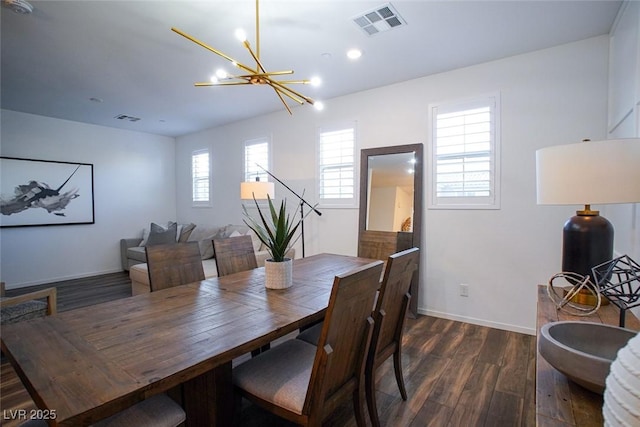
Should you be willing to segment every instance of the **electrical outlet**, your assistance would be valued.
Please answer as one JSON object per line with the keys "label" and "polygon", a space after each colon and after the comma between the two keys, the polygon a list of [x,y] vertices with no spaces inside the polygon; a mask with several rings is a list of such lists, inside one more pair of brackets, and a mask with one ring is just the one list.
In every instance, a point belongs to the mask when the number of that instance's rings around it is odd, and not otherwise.
{"label": "electrical outlet", "polygon": [[467,297],[469,296],[469,289],[468,284],[460,284],[459,289],[460,287],[460,296]]}

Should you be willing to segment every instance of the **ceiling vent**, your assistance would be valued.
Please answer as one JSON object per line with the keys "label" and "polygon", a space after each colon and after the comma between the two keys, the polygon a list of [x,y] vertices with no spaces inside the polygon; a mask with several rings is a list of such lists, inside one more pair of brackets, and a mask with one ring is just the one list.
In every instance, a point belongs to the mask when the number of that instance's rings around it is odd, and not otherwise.
{"label": "ceiling vent", "polygon": [[140,118],[122,114],[115,116],[116,119],[121,120],[132,122],[136,122],[141,120]]}
{"label": "ceiling vent", "polygon": [[352,19],[366,34],[370,36],[386,31],[406,25],[406,21],[402,18],[391,4],[387,3],[374,9],[359,15]]}
{"label": "ceiling vent", "polygon": [[2,0],[2,6],[6,7],[16,13],[25,15],[33,12],[33,6],[24,0]]}

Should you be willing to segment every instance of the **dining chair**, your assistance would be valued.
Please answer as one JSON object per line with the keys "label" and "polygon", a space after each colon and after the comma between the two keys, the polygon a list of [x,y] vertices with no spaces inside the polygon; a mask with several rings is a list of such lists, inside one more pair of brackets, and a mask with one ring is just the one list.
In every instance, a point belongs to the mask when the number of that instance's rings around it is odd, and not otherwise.
{"label": "dining chair", "polygon": [[205,278],[199,247],[197,242],[186,242],[182,243],[175,243],[151,245],[146,247],[146,255],[150,286],[151,292],[185,284],[204,280]]}
{"label": "dining chair", "polygon": [[34,291],[24,294],[12,297],[5,297],[5,283],[0,281],[0,324],[4,325],[47,315],[57,314],[57,291],[55,287]]}
{"label": "dining chair", "polygon": [[[247,235],[236,236],[223,238],[214,238],[212,241],[218,277],[249,270],[254,269],[258,267],[251,237]],[[270,349],[270,344],[266,344],[260,348],[250,351],[253,358],[261,353]]]}
{"label": "dining chair", "polygon": [[[406,401],[407,397],[401,363],[403,330],[411,296],[409,291],[413,275],[419,262],[419,248],[413,248],[389,255],[374,310],[374,330],[365,372],[366,394],[368,410],[373,426],[380,426],[375,396],[375,372],[381,364],[393,355],[395,376],[402,399]],[[299,334],[297,338],[313,344],[317,344],[322,324],[319,324]]]}
{"label": "dining chair", "polygon": [[[91,427],[129,427],[133,426],[140,427],[176,427],[184,425],[186,418],[185,413],[179,405],[163,393],[149,398],[112,416],[91,425]],[[30,419],[19,425],[19,427],[48,427],[48,422],[42,419]]]}
{"label": "dining chair", "polygon": [[[144,400],[112,416],[93,424],[93,427],[126,427],[134,425],[138,427],[176,427],[182,425],[186,419],[186,414],[180,405],[164,394],[159,394]],[[10,323],[38,317],[40,312],[44,315],[57,314],[57,293],[56,288],[49,288],[13,297],[0,299],[3,319]],[[48,422],[34,419],[21,424],[20,427],[46,427]],[[4,310],[16,309],[22,316],[9,316]],[[5,288],[4,282],[0,282],[0,295],[4,296]],[[46,303],[39,300],[44,298],[48,299]]]}
{"label": "dining chair", "polygon": [[171,398],[165,394],[157,394],[142,401],[124,410],[98,422],[93,424],[92,427],[127,427],[131,426],[142,427],[176,427],[184,425],[186,418],[186,414],[182,407]]}
{"label": "dining chair", "polygon": [[335,277],[322,329],[317,346],[296,339],[288,340],[266,352],[241,364],[233,369],[233,383],[237,392],[267,410],[283,418],[304,426],[318,426],[350,396],[353,402],[357,426],[365,426],[365,384],[364,375],[366,361],[373,329],[371,314],[383,264],[380,260]]}
{"label": "dining chair", "polygon": [[220,277],[239,272],[254,269],[258,267],[251,237],[247,235],[222,238],[214,238],[213,242],[214,256],[216,260],[216,265],[219,278]]}

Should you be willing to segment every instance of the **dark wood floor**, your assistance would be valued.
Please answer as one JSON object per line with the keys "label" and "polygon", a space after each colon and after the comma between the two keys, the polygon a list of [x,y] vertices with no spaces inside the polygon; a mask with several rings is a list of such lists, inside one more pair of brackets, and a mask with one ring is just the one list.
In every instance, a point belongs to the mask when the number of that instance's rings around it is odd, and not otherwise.
{"label": "dark wood floor", "polygon": [[[420,316],[416,319],[408,319],[403,344],[403,369],[409,399],[405,402],[400,398],[390,360],[383,364],[377,375],[377,399],[382,425],[390,426],[535,426],[535,337],[501,330],[426,316]],[[115,273],[84,279],[77,279],[38,287],[56,286],[58,290],[58,305],[60,312],[130,296],[130,283],[126,273]],[[3,362],[0,374],[0,408],[3,414],[0,425],[11,427],[20,424],[4,419],[11,409],[36,407],[10,366]],[[238,425],[247,427],[291,426],[251,405],[244,405]],[[356,426],[351,405],[346,404],[325,423],[332,426]],[[7,291],[8,297],[26,291],[26,289]]]}

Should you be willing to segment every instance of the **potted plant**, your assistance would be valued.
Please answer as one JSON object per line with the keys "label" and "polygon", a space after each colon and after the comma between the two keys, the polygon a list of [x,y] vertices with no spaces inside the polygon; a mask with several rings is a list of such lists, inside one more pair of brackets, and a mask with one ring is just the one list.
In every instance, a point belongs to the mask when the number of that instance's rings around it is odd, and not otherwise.
{"label": "potted plant", "polygon": [[243,209],[245,217],[244,222],[258,237],[265,246],[271,257],[265,261],[265,287],[273,289],[282,289],[292,286],[292,260],[285,256],[300,236],[293,238],[304,217],[296,218],[296,214],[292,219],[286,211],[286,199],[280,203],[280,207],[276,210],[272,199],[267,195],[269,210],[269,215],[264,215],[254,196],[254,201],[260,220],[252,218],[244,204]]}

